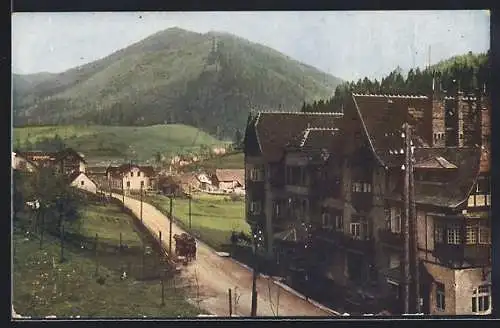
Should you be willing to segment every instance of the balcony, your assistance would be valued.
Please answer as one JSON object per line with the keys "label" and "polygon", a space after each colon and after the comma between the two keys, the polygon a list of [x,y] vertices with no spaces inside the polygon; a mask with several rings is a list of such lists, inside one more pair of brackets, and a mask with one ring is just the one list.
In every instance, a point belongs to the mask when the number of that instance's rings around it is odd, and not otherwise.
{"label": "balcony", "polygon": [[402,248],[403,246],[403,239],[400,233],[397,233],[387,229],[379,229],[378,232],[378,236],[380,240],[380,242],[386,245],[393,246],[393,247]]}
{"label": "balcony", "polygon": [[359,239],[353,238],[349,235],[344,234],[343,237],[342,246],[348,250],[350,250],[360,252],[364,254],[371,254],[374,250],[374,240],[372,239]]}
{"label": "balcony", "polygon": [[251,226],[259,224],[260,225],[265,226],[266,217],[263,211],[262,211],[258,214],[256,214],[249,212],[246,214],[246,219],[247,223]]}
{"label": "balcony", "polygon": [[318,229],[314,234],[315,237],[319,239],[335,245],[340,248],[355,251],[360,252],[364,254],[368,254],[372,252],[374,248],[374,241],[371,239],[358,239],[346,234],[341,231],[332,230]]}
{"label": "balcony", "polygon": [[447,244],[436,244],[434,250],[434,255],[444,262],[461,263],[466,263],[473,266],[486,266],[491,265],[491,244],[474,244],[470,245],[462,244],[455,245]]}

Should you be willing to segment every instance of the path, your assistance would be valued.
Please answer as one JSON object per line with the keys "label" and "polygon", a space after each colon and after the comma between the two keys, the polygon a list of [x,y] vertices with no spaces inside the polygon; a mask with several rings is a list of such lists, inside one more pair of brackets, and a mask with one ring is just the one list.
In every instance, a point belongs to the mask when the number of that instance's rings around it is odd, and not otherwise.
{"label": "path", "polygon": [[[228,316],[228,289],[231,288],[234,295],[235,289],[240,297],[236,307],[233,304],[233,314],[241,316],[249,316],[251,312],[251,300],[252,272],[237,263],[231,259],[217,255],[215,251],[197,239],[197,258],[181,271],[182,276],[193,282],[197,276],[200,293],[200,307],[218,316]],[[263,277],[259,277],[257,283],[258,301],[257,316],[276,316],[276,305],[279,296],[279,303],[278,316],[331,316],[332,314],[323,310],[273,283],[272,281]],[[163,242],[168,248],[169,224],[169,219],[153,206],[143,202],[143,223],[151,231],[155,233],[162,232]],[[140,218],[140,201],[125,196],[125,206],[131,210],[136,216]],[[173,234],[179,234],[185,231],[173,223]],[[122,201],[122,195],[112,194],[118,200]]]}

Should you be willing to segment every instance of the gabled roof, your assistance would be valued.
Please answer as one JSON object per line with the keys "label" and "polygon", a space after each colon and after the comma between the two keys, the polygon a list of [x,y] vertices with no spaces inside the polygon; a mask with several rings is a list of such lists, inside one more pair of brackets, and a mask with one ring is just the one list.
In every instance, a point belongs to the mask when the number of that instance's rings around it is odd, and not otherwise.
{"label": "gabled roof", "polygon": [[134,168],[136,168],[143,172],[150,177],[155,175],[155,171],[153,167],[151,166],[144,166],[127,163],[128,164],[123,164],[117,167],[109,166],[106,171],[106,172],[111,174],[113,176],[119,176],[123,174],[128,172]]}
{"label": "gabled roof", "polygon": [[279,160],[283,155],[285,147],[289,141],[303,131],[310,127],[323,128],[331,128],[336,126],[343,117],[343,113],[314,113],[292,112],[259,112],[249,119],[245,139],[245,153],[249,155],[250,149],[253,145],[249,144],[250,139],[258,145],[258,149],[260,153],[266,160],[271,162]]}
{"label": "gabled roof", "polygon": [[[424,181],[415,180],[415,200],[417,204],[423,204],[432,205],[440,207],[449,207],[454,208],[466,201],[478,177],[480,170],[480,148],[458,148],[449,147],[445,148],[415,148],[415,159],[417,163],[423,159],[440,157],[445,158],[447,162],[456,167],[452,176],[447,177],[447,182],[436,184],[434,183],[430,184]],[[392,192],[387,198],[402,201],[402,195],[398,192]]]}
{"label": "gabled roof", "polygon": [[87,166],[86,171],[91,175],[106,174],[108,167],[104,166]]}
{"label": "gabled roof", "polygon": [[42,161],[56,161],[57,159],[58,153],[56,152],[36,151],[25,151],[23,152],[18,152],[17,155],[22,157],[33,162]]}
{"label": "gabled roof", "polygon": [[83,172],[74,172],[69,175],[68,174],[67,180],[68,178],[69,183],[73,183],[80,175],[84,175],[85,176],[97,186],[98,186],[98,183],[94,180],[88,175]]}
{"label": "gabled roof", "polygon": [[215,174],[216,177],[219,182],[223,181],[224,182],[232,181],[236,181],[242,185],[246,184],[245,183],[245,170],[243,169],[216,169]]}
{"label": "gabled roof", "polygon": [[446,159],[444,157],[438,156],[437,157],[433,157],[422,160],[418,162],[413,166],[417,169],[456,169],[457,167],[455,164],[451,163]]}
{"label": "gabled roof", "polygon": [[401,165],[402,157],[400,151],[403,145],[403,139],[401,135],[403,124],[406,122],[415,127],[412,141],[415,146],[426,147],[431,141],[432,135],[425,135],[429,132],[424,128],[428,127],[432,119],[432,104],[427,96],[399,95],[369,95],[352,93],[352,98],[356,115],[360,120],[366,137],[371,148],[380,164],[386,167],[397,166]]}
{"label": "gabled roof", "polygon": [[78,158],[81,161],[85,163],[86,163],[83,154],[80,153],[71,148],[67,148],[57,153],[57,155],[56,160],[60,160],[68,156],[74,156]]}

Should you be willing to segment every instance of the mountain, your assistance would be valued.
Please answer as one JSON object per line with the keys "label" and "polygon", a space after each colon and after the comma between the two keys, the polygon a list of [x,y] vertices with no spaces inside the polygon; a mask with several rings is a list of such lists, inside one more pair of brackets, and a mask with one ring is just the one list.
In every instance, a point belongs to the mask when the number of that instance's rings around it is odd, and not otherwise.
{"label": "mountain", "polygon": [[294,60],[275,50],[227,33],[212,32],[201,34],[171,27],[97,61],[71,69],[59,74],[14,75],[14,126],[41,124],[78,124],[82,123],[108,125],[147,125],[169,123],[179,123],[196,126],[219,137],[232,137],[237,129],[243,129],[250,109],[298,111],[304,101],[331,97],[336,87],[342,80]]}

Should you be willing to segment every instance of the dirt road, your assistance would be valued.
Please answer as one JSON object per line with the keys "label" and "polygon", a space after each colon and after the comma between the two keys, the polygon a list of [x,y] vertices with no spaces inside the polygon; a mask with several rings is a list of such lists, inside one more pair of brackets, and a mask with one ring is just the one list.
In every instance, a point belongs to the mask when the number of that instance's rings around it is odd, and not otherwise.
{"label": "dirt road", "polygon": [[[182,270],[182,276],[192,282],[198,281],[199,291],[200,307],[217,316],[228,316],[229,312],[228,289],[231,288],[234,296],[235,290],[239,298],[237,304],[233,305],[233,314],[241,316],[249,316],[251,312],[251,300],[252,272],[229,258],[217,255],[214,251],[201,241],[197,240],[197,258]],[[323,310],[278,286],[268,279],[259,276],[257,285],[258,297],[257,316],[329,316],[333,314]],[[143,203],[143,223],[151,231],[157,233],[162,232],[164,242],[168,247],[169,225],[169,219],[149,203]],[[125,196],[125,204],[135,215],[140,216],[140,201]],[[185,232],[174,224],[172,234],[179,234]],[[112,194],[116,198],[122,201],[122,195]]]}

